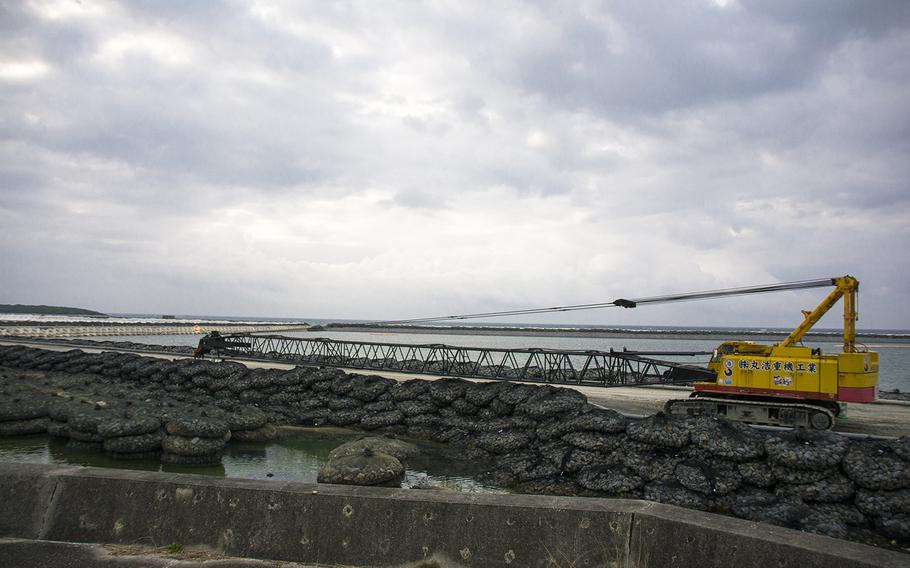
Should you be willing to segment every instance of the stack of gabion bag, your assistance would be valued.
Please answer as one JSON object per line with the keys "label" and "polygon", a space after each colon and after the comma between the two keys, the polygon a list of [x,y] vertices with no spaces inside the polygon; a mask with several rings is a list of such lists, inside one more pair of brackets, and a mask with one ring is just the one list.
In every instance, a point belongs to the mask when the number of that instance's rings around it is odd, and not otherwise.
{"label": "stack of gabion bag", "polygon": [[131,413],[124,413],[122,417],[111,419],[99,425],[97,431],[103,439],[103,446],[106,453],[112,457],[119,459],[142,459],[152,457],[156,457],[161,449],[164,433],[161,429],[161,424],[157,417],[151,416],[135,415]]}
{"label": "stack of gabion bag", "polygon": [[50,436],[67,439],[69,438],[69,427],[68,422],[69,416],[68,412],[69,406],[75,403],[61,402],[53,402],[48,407],[48,413],[47,432]]}
{"label": "stack of gabion bag", "polygon": [[217,464],[221,461],[223,449],[231,437],[231,432],[227,423],[217,419],[206,417],[175,418],[165,424],[166,434],[161,443],[164,451],[161,455],[161,462],[167,464],[185,464],[194,465]]}
{"label": "stack of gabion bag", "polygon": [[227,416],[228,424],[233,441],[250,442],[266,442],[275,439],[277,435],[277,428],[268,422],[268,417],[265,413],[254,407],[247,406],[235,409],[235,411]]}
{"label": "stack of gabion bag", "polygon": [[3,401],[0,405],[0,436],[14,436],[43,433],[47,431],[47,405],[41,400],[30,400],[25,393],[11,392],[3,392],[0,397]]}
{"label": "stack of gabion bag", "polygon": [[872,519],[877,530],[890,538],[899,539],[910,539],[910,436],[905,436],[895,440],[880,441],[864,444],[852,444],[843,460],[843,470],[855,483],[858,488],[854,501],[860,511]]}
{"label": "stack of gabion bag", "polygon": [[65,413],[69,440],[66,446],[73,449],[102,450],[104,438],[98,434],[98,426],[104,422],[107,414],[102,407],[85,404],[75,404],[67,406]]}

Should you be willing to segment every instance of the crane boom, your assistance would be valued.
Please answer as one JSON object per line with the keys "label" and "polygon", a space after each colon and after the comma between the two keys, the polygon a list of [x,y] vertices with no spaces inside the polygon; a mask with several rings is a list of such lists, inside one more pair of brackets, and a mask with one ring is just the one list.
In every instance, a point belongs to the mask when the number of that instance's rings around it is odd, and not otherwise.
{"label": "crane boom", "polygon": [[[753,286],[683,293],[626,300],[622,299],[614,301],[613,304],[625,307],[634,307],[645,304],[665,303],[679,301],[687,301],[775,292],[823,287],[836,285],[838,278],[822,278],[817,279]],[[626,302],[633,304],[628,306],[623,305]]]}
{"label": "crane boom", "polygon": [[848,275],[831,279],[835,288],[812,312],[803,310],[804,320],[780,345],[785,348],[797,344],[809,330],[843,297],[844,301],[844,325],[843,352],[848,353],[856,352],[855,341],[855,324],[857,315],[856,308],[856,299],[859,283],[854,277]]}
{"label": "crane boom", "polygon": [[849,275],[845,276],[758,286],[676,294],[672,295],[632,299],[618,299],[612,303],[619,307],[633,308],[640,305],[681,301],[686,301],[784,291],[831,286],[836,287],[813,311],[803,310],[804,320],[779,346],[790,347],[798,344],[809,330],[842,298],[844,299],[844,318],[843,349],[845,353],[856,353],[856,321],[857,317],[856,302],[859,284],[857,279]]}

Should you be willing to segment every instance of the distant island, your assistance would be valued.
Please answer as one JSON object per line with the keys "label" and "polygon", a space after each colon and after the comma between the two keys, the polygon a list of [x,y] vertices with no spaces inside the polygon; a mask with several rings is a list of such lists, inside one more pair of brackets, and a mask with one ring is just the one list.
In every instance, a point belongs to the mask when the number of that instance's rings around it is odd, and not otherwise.
{"label": "distant island", "polygon": [[39,305],[9,304],[0,304],[0,313],[11,314],[31,314],[56,315],[108,316],[107,315],[96,311],[79,308],[55,306]]}

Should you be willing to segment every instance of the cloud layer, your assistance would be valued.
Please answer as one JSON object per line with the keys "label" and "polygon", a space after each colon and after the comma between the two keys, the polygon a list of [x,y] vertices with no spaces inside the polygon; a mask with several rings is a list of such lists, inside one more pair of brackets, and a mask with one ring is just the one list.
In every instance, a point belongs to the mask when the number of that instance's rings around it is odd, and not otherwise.
{"label": "cloud layer", "polygon": [[[109,311],[359,318],[396,318],[583,302],[853,273],[862,280],[861,326],[872,328],[909,328],[910,165],[910,4],[881,1],[610,3],[317,2],[119,3],[83,0],[0,4],[0,301],[71,304]],[[822,292],[566,316],[555,321],[706,325],[788,325],[820,298]]]}

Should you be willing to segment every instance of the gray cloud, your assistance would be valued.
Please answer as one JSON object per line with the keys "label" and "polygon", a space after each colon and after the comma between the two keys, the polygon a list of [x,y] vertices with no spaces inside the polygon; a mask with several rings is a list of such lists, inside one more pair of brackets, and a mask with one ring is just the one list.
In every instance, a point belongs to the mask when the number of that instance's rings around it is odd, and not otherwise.
{"label": "gray cloud", "polygon": [[868,3],[854,2],[741,2],[722,8],[710,2],[682,2],[669,4],[625,3],[592,9],[593,15],[574,12],[563,3],[546,3],[542,9],[549,21],[549,34],[540,41],[528,41],[504,65],[522,86],[556,103],[608,112],[614,118],[664,112],[706,103],[748,98],[799,87],[816,78],[832,51],[841,43],[879,37],[910,23],[910,9],[904,1]]}
{"label": "gray cloud", "polygon": [[[905,243],[910,237],[909,155],[910,9],[905,2],[759,2],[613,3],[376,4],[113,2],[48,2],[0,4],[0,301],[75,304],[104,310],[388,318],[577,302],[856,272],[863,282],[863,323],[869,327],[907,327],[909,313],[900,300],[910,289]],[[632,313],[573,314],[572,320],[597,323],[787,325],[815,298],[807,293],[719,306],[705,303]]]}

